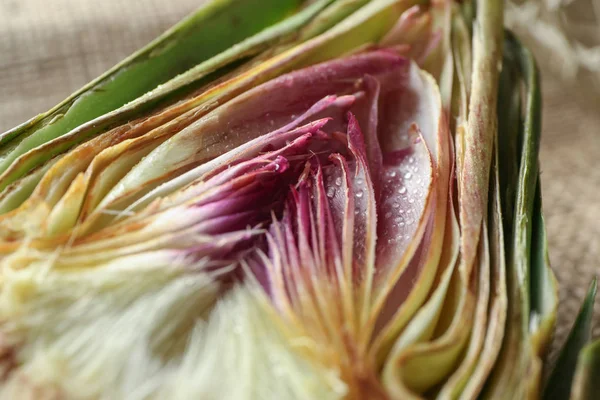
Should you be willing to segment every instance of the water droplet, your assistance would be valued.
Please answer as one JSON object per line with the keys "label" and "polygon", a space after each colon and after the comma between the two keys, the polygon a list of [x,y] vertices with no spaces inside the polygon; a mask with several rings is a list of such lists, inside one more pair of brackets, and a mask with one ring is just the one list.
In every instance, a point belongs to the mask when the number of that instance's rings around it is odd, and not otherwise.
{"label": "water droplet", "polygon": [[362,185],[364,182],[362,178],[358,178],[356,182],[357,185]]}
{"label": "water droplet", "polygon": [[414,164],[415,160],[414,156],[410,156],[408,159],[408,162],[412,164],[413,162]]}
{"label": "water droplet", "polygon": [[403,186],[399,188],[398,191],[399,194],[405,194],[407,190],[406,187]]}
{"label": "water droplet", "polygon": [[404,179],[409,180],[411,179],[412,175],[412,173],[410,172],[406,172],[404,175]]}
{"label": "water droplet", "polygon": [[389,174],[390,177],[395,177],[397,173],[395,172],[397,171],[390,171]]}
{"label": "water droplet", "polygon": [[335,184],[338,186],[341,186],[342,182],[341,178],[339,177],[338,176],[335,180]]}
{"label": "water droplet", "polygon": [[414,204],[415,200],[412,198],[411,198],[408,200],[409,204]]}
{"label": "water droplet", "polygon": [[400,207],[400,204],[398,203],[393,203],[393,208],[397,209],[398,208]]}
{"label": "water droplet", "polygon": [[400,222],[399,225],[400,227],[404,227],[405,226],[405,222]]}
{"label": "water droplet", "polygon": [[358,198],[362,198],[363,196],[363,191],[361,190],[356,192],[356,197]]}
{"label": "water droplet", "polygon": [[330,186],[327,190],[327,194],[326,192],[328,198],[333,198],[335,196],[335,192],[336,192],[335,188],[334,188]]}
{"label": "water droplet", "polygon": [[389,218],[393,215],[392,214],[391,212],[387,212],[385,215],[385,218]]}
{"label": "water droplet", "polygon": [[410,236],[409,235],[405,235],[404,238],[405,240],[409,240],[410,238]]}
{"label": "water droplet", "polygon": [[393,220],[398,223],[402,221],[403,220],[402,217],[397,217]]}

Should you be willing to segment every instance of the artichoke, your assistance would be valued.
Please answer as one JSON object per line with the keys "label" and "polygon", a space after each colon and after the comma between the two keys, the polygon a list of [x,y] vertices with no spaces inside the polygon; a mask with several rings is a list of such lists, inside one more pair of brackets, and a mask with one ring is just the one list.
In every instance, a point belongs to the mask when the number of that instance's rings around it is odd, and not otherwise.
{"label": "artichoke", "polygon": [[205,2],[197,12],[51,110],[0,136],[0,354],[2,399],[344,399],[482,398],[487,399],[593,398],[600,351],[597,344],[587,345],[595,284],[547,386],[543,386],[544,357],[556,318],[556,283],[548,262],[537,156],[540,137],[540,93],[538,71],[531,54],[503,25],[501,0],[456,1],[380,0],[214,0]]}

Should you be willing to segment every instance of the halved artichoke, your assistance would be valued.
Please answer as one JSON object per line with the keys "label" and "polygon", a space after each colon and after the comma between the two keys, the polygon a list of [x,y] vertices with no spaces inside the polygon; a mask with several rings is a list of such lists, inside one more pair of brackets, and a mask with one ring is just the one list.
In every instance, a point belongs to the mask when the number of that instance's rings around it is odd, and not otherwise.
{"label": "halved artichoke", "polygon": [[[463,1],[357,0],[212,0],[173,29],[53,109],[0,136],[0,324],[2,381],[1,399],[286,399],[539,398],[544,354],[552,332],[557,306],[556,284],[547,260],[537,161],[540,133],[540,94],[537,68],[529,52],[502,26],[502,0]],[[579,399],[592,393],[596,349],[589,347],[577,372]],[[557,379],[570,392],[572,377],[557,370],[543,396],[554,399]],[[585,341],[573,340],[576,350]]]}

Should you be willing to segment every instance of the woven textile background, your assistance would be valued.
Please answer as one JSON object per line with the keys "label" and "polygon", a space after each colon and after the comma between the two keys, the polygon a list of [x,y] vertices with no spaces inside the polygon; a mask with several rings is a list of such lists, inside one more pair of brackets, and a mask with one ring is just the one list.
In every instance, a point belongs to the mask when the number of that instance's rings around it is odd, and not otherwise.
{"label": "woven textile background", "polygon": [[[145,44],[198,6],[202,0],[106,0],[95,2],[87,0],[0,0],[0,133],[49,108],[138,48]],[[553,75],[546,72],[543,83],[544,105],[544,131],[541,154],[542,178],[545,214],[549,233],[550,257],[560,283],[560,308],[555,343],[562,342],[573,320],[592,276],[600,273],[600,159],[600,104],[598,95],[585,90],[584,84],[563,84]],[[600,303],[596,306],[595,335],[600,335]]]}

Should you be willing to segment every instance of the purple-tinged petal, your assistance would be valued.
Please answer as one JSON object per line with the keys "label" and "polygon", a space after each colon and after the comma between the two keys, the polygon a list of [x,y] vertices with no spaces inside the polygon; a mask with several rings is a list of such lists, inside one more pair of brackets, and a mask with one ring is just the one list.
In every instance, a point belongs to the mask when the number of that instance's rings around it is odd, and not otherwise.
{"label": "purple-tinged petal", "polygon": [[414,137],[414,146],[399,153],[390,154],[387,158],[389,163],[384,165],[382,192],[381,199],[377,206],[380,217],[378,227],[378,237],[382,239],[377,241],[377,274],[380,281],[396,280],[401,271],[397,267],[410,260],[423,232],[424,221],[428,212],[427,206],[432,188],[433,178],[432,162],[430,153],[423,139],[416,141],[421,136],[417,133]]}
{"label": "purple-tinged petal", "polygon": [[[126,207],[148,194],[151,188],[172,180],[174,173],[178,175],[238,147],[265,133],[284,127],[326,95],[341,95],[350,94],[355,91],[355,82],[367,74],[376,76],[407,65],[407,60],[389,51],[373,51],[320,64],[287,74],[254,88],[221,106],[163,143],[149,154],[126,175],[103,200],[100,206],[110,208]],[[177,185],[172,181],[170,186],[163,187],[163,192],[170,187],[174,189],[190,183],[192,177],[188,176],[184,179],[179,175]]]}

